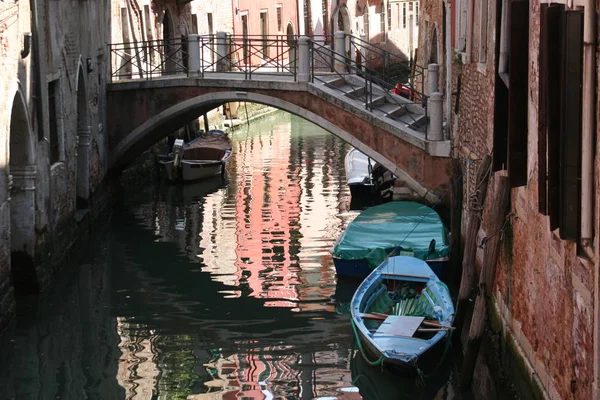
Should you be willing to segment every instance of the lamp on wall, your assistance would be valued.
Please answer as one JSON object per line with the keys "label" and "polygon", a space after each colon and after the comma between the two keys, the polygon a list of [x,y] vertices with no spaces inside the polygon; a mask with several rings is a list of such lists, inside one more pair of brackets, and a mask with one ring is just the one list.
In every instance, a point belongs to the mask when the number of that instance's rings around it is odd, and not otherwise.
{"label": "lamp on wall", "polygon": [[32,33],[31,32],[27,32],[23,34],[23,49],[21,52],[21,56],[22,58],[26,58],[29,54],[31,49]]}
{"label": "lamp on wall", "polygon": [[87,58],[86,60],[87,72],[90,73],[94,70],[94,67],[92,62],[92,58]]}

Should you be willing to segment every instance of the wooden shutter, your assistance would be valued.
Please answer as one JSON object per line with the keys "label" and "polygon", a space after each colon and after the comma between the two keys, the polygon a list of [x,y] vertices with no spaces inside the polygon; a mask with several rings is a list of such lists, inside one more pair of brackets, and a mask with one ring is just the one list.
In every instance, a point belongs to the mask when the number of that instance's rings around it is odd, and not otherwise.
{"label": "wooden shutter", "polygon": [[[506,169],[507,159],[507,140],[508,126],[507,122],[508,118],[508,89],[498,73],[499,67],[500,42],[501,42],[502,1],[497,1],[496,6],[496,24],[495,53],[496,67],[494,97],[494,126],[493,149],[493,160],[492,165],[493,171],[497,171]],[[459,76],[459,86],[460,84],[460,74]],[[458,105],[458,97],[456,102]]]}
{"label": "wooden shutter", "polygon": [[568,11],[563,13],[563,54],[561,92],[561,111],[560,144],[561,159],[560,166],[560,237],[567,240],[577,240],[579,236],[580,216],[581,134],[582,65],[583,45],[583,11]]}
{"label": "wooden shutter", "polygon": [[560,140],[561,118],[561,92],[560,88],[562,79],[562,27],[561,16],[564,9],[564,5],[553,4],[548,7],[545,22],[547,35],[542,41],[542,49],[546,54],[546,76],[545,119],[547,155],[547,199],[546,210],[550,218],[550,229],[553,230],[559,227],[560,203]]}
{"label": "wooden shutter", "polygon": [[529,27],[529,2],[525,0],[518,0],[510,2],[510,34],[509,79],[508,142],[508,171],[511,187],[527,185],[527,174],[528,108],[528,81]]}

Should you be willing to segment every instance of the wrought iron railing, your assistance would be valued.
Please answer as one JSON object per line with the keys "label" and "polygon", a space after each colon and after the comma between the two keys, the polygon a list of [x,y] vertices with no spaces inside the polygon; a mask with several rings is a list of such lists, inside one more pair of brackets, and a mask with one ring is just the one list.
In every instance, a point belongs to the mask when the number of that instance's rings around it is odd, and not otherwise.
{"label": "wrought iron railing", "polygon": [[[283,75],[298,80],[299,51],[299,37],[294,35],[256,36],[232,36],[221,33],[216,35],[189,36],[194,42],[188,43],[188,37],[166,41],[162,40],[109,44],[111,56],[111,80],[134,79],[154,79],[167,76],[188,74],[188,68],[193,65],[195,75],[201,77],[211,73],[230,73],[243,74],[245,79],[251,79],[256,75]],[[374,95],[384,95],[387,102],[402,107],[413,121],[417,122],[416,113],[411,112],[410,106],[418,102],[427,108],[427,98],[423,93],[423,68],[407,59],[353,36],[347,36],[345,52],[338,52],[329,45],[334,42],[333,36],[314,36],[308,41],[311,81],[329,82],[324,77],[334,74],[345,79],[349,73],[362,78],[364,90],[362,95],[366,109],[373,110]],[[389,92],[399,83],[406,88],[410,102],[400,100]],[[198,54],[199,60],[189,60],[189,53]],[[188,45],[197,41],[198,51]],[[374,93],[374,86],[382,89]],[[346,84],[352,86],[356,85],[346,80]]]}
{"label": "wrought iron railing", "polygon": [[[374,96],[385,96],[385,101],[403,109],[409,117],[415,124],[417,121],[417,114],[411,112],[410,106],[414,106],[413,102],[400,101],[397,97],[392,95],[391,92],[397,82],[393,77],[384,76],[375,69],[347,56],[349,53],[344,54],[336,52],[329,47],[312,40],[310,41],[311,63],[311,73],[312,81],[318,81],[325,84],[329,83],[331,79],[328,79],[332,74],[344,79],[347,74],[355,74],[361,77],[363,83],[360,87],[346,80],[344,83],[354,89],[365,89],[359,97],[364,103],[366,109],[372,112],[373,106]],[[344,60],[345,68],[343,71],[336,70],[336,60]],[[422,93],[416,91],[412,98],[427,99]],[[332,89],[340,91],[346,95],[349,95],[341,88],[331,84]],[[423,129],[427,136],[427,123],[423,127],[415,128],[419,130]],[[374,86],[383,89],[377,93],[373,90]],[[423,101],[423,105],[426,109],[426,101]]]}

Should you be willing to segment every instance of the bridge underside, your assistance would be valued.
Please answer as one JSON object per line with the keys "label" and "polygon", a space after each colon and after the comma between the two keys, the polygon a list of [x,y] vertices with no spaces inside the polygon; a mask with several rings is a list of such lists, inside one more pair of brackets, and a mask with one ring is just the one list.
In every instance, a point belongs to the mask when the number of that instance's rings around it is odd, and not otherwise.
{"label": "bridge underside", "polygon": [[408,134],[402,128],[377,118],[366,110],[346,103],[309,83],[272,83],[249,81],[237,82],[239,87],[234,89],[229,81],[220,82],[213,80],[208,84],[203,80],[187,79],[163,80],[157,88],[157,82],[132,82],[112,84],[108,93],[110,164],[111,170],[120,170],[149,147],[185,123],[226,102],[251,102],[265,104],[295,114],[308,120],[338,136],[384,165],[394,173],[419,195],[431,202],[435,201],[449,188],[451,173],[451,160],[447,151],[448,143],[433,142]]}

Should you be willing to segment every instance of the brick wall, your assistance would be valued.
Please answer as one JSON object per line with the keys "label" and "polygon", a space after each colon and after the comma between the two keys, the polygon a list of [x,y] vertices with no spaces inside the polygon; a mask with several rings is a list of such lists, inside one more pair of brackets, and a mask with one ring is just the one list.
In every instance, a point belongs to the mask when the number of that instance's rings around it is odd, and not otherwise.
{"label": "brick wall", "polygon": [[[593,298],[596,264],[577,256],[576,243],[561,240],[557,232],[550,231],[548,218],[538,212],[538,167],[537,163],[538,127],[540,4],[532,1],[530,5],[530,15],[528,115],[528,145],[527,186],[512,189],[511,212],[511,223],[505,230],[497,272],[494,297],[503,322],[503,330],[516,344],[518,354],[525,359],[530,380],[537,383],[550,398],[578,399],[592,398],[593,367],[598,357],[594,352],[593,332],[595,307]],[[452,100],[452,131],[454,155],[463,161],[464,189],[463,228],[468,224],[468,196],[474,192],[476,170],[482,156],[493,151],[495,12],[495,2],[489,2],[486,63],[480,63],[480,22],[478,18],[481,2],[475,2],[470,52],[453,54],[452,77],[452,91],[457,93]],[[428,17],[430,28],[432,23],[442,27],[441,14],[435,10],[442,2],[424,1],[422,5],[423,22]],[[487,232],[491,200],[494,196],[494,183],[492,179],[478,239],[496,232]],[[598,206],[600,165],[596,157],[596,210]],[[422,22],[419,49],[424,48],[425,26]],[[477,267],[481,266],[482,250],[478,250]],[[600,222],[596,214],[596,238]]]}

